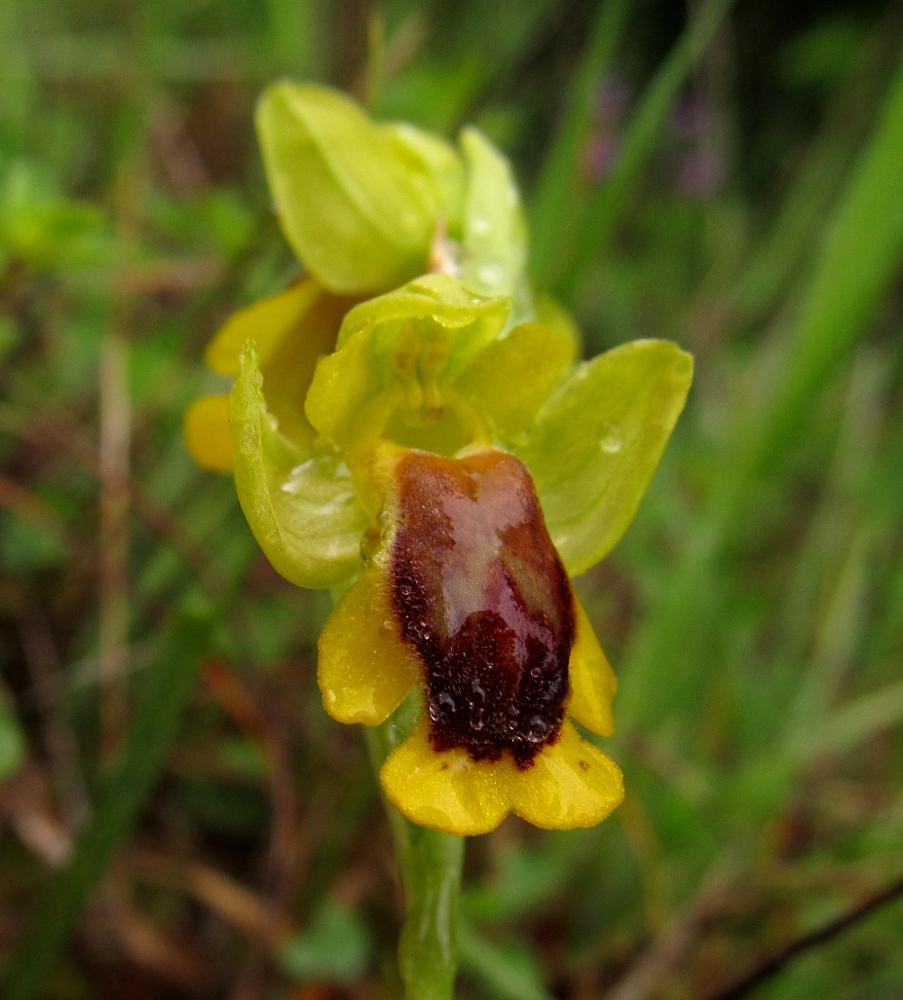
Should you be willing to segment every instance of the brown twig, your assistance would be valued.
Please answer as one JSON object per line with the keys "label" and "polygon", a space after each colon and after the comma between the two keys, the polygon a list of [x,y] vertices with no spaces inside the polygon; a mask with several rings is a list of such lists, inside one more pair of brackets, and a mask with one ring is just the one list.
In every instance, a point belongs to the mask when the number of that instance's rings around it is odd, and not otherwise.
{"label": "brown twig", "polygon": [[819,928],[796,939],[775,955],[725,989],[711,996],[708,1000],[738,1000],[778,973],[799,956],[831,941],[856,925],[877,910],[903,897],[903,875],[852,906],[838,917]]}
{"label": "brown twig", "polygon": [[167,856],[149,850],[136,848],[127,853],[123,865],[129,877],[175,888],[187,894],[208,907],[228,923],[237,928],[252,940],[260,941],[269,949],[277,949],[291,929],[290,921],[282,914],[273,912],[267,901],[225,873],[201,863]]}

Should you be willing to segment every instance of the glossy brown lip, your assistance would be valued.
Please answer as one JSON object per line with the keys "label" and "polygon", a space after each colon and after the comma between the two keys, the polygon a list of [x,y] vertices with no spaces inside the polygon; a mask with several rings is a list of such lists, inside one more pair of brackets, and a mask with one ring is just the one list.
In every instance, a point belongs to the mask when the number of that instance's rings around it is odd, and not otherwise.
{"label": "glossy brown lip", "polygon": [[541,748],[558,740],[568,692],[568,664],[575,633],[574,601],[568,577],[548,534],[530,475],[519,459],[502,452],[484,451],[456,460],[412,449],[396,465],[396,530],[392,546],[391,595],[404,637],[414,647],[425,669],[431,742],[437,752],[462,747],[473,760],[498,761],[507,751],[521,770],[530,767]]}

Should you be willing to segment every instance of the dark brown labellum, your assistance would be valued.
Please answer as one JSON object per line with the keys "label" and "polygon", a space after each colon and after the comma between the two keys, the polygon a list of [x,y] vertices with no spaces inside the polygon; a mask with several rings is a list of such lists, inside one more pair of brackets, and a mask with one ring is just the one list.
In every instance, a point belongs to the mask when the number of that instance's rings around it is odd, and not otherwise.
{"label": "dark brown labellum", "polygon": [[431,743],[437,751],[463,747],[474,760],[498,760],[507,751],[520,769],[528,768],[541,748],[558,740],[568,691],[568,664],[575,633],[575,610],[569,579],[549,536],[529,473],[520,460],[502,452],[486,451],[455,460],[412,449],[397,463],[396,530],[392,547],[391,578],[393,601],[405,639],[414,647],[425,669]]}

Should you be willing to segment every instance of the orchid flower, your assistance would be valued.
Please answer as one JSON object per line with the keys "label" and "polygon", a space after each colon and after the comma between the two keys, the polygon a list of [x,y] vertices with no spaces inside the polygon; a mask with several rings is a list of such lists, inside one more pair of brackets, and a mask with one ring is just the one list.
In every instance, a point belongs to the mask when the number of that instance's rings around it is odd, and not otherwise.
{"label": "orchid flower", "polygon": [[286,236],[308,269],[306,277],[282,293],[236,314],[214,339],[206,357],[212,368],[235,379],[231,395],[198,401],[185,424],[190,447],[204,465],[233,471],[239,500],[260,546],[276,569],[299,587],[332,588],[340,598],[320,637],[318,679],[326,711],[340,722],[379,726],[412,697],[416,719],[407,736],[382,765],[379,778],[390,802],[417,824],[460,835],[487,833],[512,812],[539,826],[560,829],[594,825],[610,813],[624,797],[620,768],[573,724],[610,737],[616,680],[570,581],[609,553],[632,518],[683,406],[692,376],[692,358],[669,341],[635,341],[580,362],[575,327],[561,308],[533,293],[526,276],[526,230],[518,194],[505,159],[474,129],[463,133],[460,151],[408,126],[375,126],[350,100],[320,87],[279,84],[263,100],[258,121],[270,183]]}

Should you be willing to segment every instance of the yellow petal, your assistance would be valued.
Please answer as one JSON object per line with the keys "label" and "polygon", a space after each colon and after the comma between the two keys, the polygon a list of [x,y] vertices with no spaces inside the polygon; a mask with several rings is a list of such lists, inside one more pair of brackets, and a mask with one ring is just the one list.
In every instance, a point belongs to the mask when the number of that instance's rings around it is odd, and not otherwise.
{"label": "yellow petal", "polygon": [[183,418],[183,435],[189,451],[195,460],[204,468],[213,471],[228,473],[233,470],[233,448],[228,416],[229,408],[229,397],[225,395],[212,395],[198,398],[187,409]]}
{"label": "yellow petal", "polygon": [[517,775],[511,786],[512,810],[528,822],[545,829],[567,829],[593,826],[610,814],[622,801],[624,793],[622,773],[615,762],[579,736],[574,727],[566,720],[557,743],[542,750],[531,767]]}
{"label": "yellow petal", "polygon": [[511,778],[515,769],[506,759],[497,763],[474,762],[464,750],[457,749],[438,753],[432,749],[428,736],[428,723],[425,717],[415,727],[405,742],[393,752],[381,769],[380,777],[386,797],[412,822],[460,836],[483,834],[495,829],[509,812]]}
{"label": "yellow petal", "polygon": [[296,327],[321,292],[319,286],[309,277],[294,284],[281,293],[256,302],[232,315],[220,329],[206,349],[205,358],[207,365],[218,374],[234,378],[238,373],[241,354],[246,342],[250,339],[255,340],[262,365],[267,361],[282,339]]}
{"label": "yellow petal", "polygon": [[610,736],[615,731],[611,705],[617,686],[617,680],[599,643],[592,625],[579,601],[575,597],[576,615],[576,640],[571,652],[569,667],[571,698],[568,707],[568,713],[588,729],[602,736]]}
{"label": "yellow petal", "polygon": [[318,681],[326,711],[339,722],[376,725],[385,720],[406,696],[422,674],[420,663],[412,649],[402,640],[389,599],[384,569],[372,565],[364,571],[359,580],[344,596],[325,624],[318,643]]}

